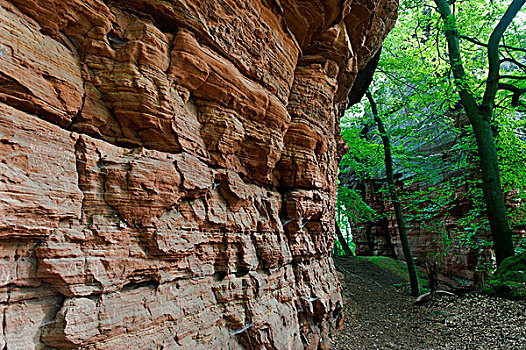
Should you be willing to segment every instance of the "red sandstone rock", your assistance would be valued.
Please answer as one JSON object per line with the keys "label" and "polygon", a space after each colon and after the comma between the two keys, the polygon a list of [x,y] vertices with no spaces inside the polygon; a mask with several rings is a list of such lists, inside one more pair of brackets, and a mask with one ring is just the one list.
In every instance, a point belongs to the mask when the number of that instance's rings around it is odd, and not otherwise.
{"label": "red sandstone rock", "polygon": [[[469,283],[473,287],[483,284],[495,262],[494,253],[486,246],[474,247],[464,241],[459,233],[466,230],[460,223],[473,207],[473,199],[466,195],[470,189],[466,184],[456,188],[450,205],[440,209],[447,214],[441,219],[440,230],[435,229],[436,223],[431,220],[426,223],[408,220],[408,238],[412,254],[420,266],[424,266],[431,256],[438,255],[440,259],[439,271],[449,277],[462,279],[465,286]],[[365,202],[379,214],[384,214],[382,219],[358,224],[353,227],[353,240],[356,245],[356,251],[357,255],[369,256],[373,255],[399,258],[404,259],[393,206],[386,193],[379,190],[384,183],[377,180],[366,182],[363,188]],[[414,183],[409,186],[400,180],[397,184],[400,191],[408,193],[428,190],[429,183],[423,182]],[[479,229],[473,239],[491,241],[491,233],[489,229]],[[511,208],[516,208],[521,204],[513,202],[514,192],[508,192],[505,197],[506,205]],[[515,237],[524,237],[524,230],[520,227],[511,225],[512,231]],[[443,235],[447,233],[447,241]],[[452,280],[452,285],[458,284]]]}
{"label": "red sandstone rock", "polygon": [[328,349],[328,332],[340,325],[341,295],[330,256],[333,239],[335,191],[338,151],[342,149],[338,126],[339,113],[358,70],[370,59],[393,24],[396,14],[396,0],[364,1],[171,0],[89,1],[71,0],[0,0],[0,316],[0,348],[185,349]]}

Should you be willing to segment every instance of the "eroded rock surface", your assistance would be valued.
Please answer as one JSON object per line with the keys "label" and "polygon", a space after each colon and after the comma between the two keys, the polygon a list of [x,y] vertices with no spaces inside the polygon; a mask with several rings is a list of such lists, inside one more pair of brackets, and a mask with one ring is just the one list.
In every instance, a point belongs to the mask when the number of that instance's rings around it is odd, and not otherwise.
{"label": "eroded rock surface", "polygon": [[0,0],[0,317],[0,349],[328,349],[328,333],[340,324],[341,296],[331,257],[337,162],[343,146],[338,133],[338,119],[358,70],[364,67],[396,20],[396,0],[313,1],[227,0],[130,0],[126,1],[78,0]]}

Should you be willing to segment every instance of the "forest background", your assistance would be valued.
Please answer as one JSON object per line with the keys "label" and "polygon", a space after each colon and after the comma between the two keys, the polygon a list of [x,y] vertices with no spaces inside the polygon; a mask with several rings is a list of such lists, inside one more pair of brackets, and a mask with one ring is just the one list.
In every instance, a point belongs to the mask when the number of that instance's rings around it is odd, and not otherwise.
{"label": "forest background", "polygon": [[[359,184],[369,181],[386,181],[385,150],[382,136],[389,137],[395,178],[407,189],[418,183],[418,191],[398,191],[404,217],[410,227],[419,226],[435,231],[442,249],[429,251],[429,257],[439,263],[447,255],[449,247],[455,244],[465,245],[474,249],[493,246],[493,239],[477,234],[489,230],[495,235],[493,227],[488,219],[488,198],[484,188],[480,152],[480,140],[475,136],[473,120],[468,113],[466,94],[471,95],[475,107],[483,111],[488,99],[488,88],[492,103],[490,113],[486,120],[489,132],[482,140],[492,138],[497,158],[501,190],[518,205],[507,206],[506,217],[511,228],[526,227],[526,104],[523,96],[526,91],[526,12],[521,7],[525,1],[470,0],[445,2],[441,0],[431,1],[401,1],[398,23],[384,43],[376,72],[369,90],[369,96],[348,109],[341,121],[342,136],[351,148],[340,163],[340,185],[338,189],[337,222],[345,238],[337,242],[337,250],[347,244],[353,249],[352,228],[369,221],[379,220],[381,215],[370,207]],[[446,224],[459,202],[465,198],[469,199],[470,205],[454,226]],[[523,252],[526,248],[524,237],[516,236],[511,238],[513,252]],[[379,132],[371,107],[375,107],[385,127],[385,133]],[[495,33],[499,27],[504,30],[497,43],[497,62],[494,53]],[[458,198],[458,188],[467,188],[463,198]],[[455,38],[458,43],[458,56],[453,51]],[[511,16],[509,23],[503,28],[503,22]],[[381,191],[388,192],[387,186],[382,186]],[[510,14],[513,5],[518,10]],[[459,76],[459,65],[463,72]]]}

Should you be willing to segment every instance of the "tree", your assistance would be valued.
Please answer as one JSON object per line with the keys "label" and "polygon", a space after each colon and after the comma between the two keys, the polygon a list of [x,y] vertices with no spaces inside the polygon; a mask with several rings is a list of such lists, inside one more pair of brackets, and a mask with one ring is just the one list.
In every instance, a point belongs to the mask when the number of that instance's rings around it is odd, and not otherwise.
{"label": "tree", "polygon": [[393,170],[393,163],[391,155],[391,146],[390,141],[382,120],[378,111],[378,108],[370,91],[366,91],[366,95],[371,107],[373,116],[382,140],[384,148],[384,158],[386,173],[389,194],[395,210],[395,214],[404,255],[407,265],[410,279],[411,293],[414,297],[420,295],[420,289],[416,267],[409,244],[406,226],[401,206],[394,181]]}
{"label": "tree", "polygon": [[[441,263],[454,247],[484,251],[492,246],[487,210],[482,189],[481,170],[474,133],[461,103],[447,50],[447,41],[443,33],[443,22],[432,0],[401,0],[400,15],[396,26],[383,43],[383,50],[370,87],[386,130],[390,137],[394,172],[411,191],[398,191],[410,235],[413,229],[437,232],[429,246],[427,258]],[[494,111],[490,125],[496,146],[502,185],[508,196],[512,193],[517,202],[526,203],[526,117],[526,107],[522,93],[526,88],[526,12],[522,11],[505,31],[499,49],[502,75],[495,98]],[[471,0],[457,2],[452,8],[456,24],[460,28],[461,54],[468,84],[480,104],[484,91],[487,72],[487,44],[494,29],[506,11],[512,0]],[[354,184],[370,184],[385,178],[383,147],[379,135],[373,133],[369,103],[365,98],[348,110],[341,120],[342,135],[351,148],[340,164],[340,185],[354,189],[359,200],[366,198]],[[514,228],[524,227],[526,223],[526,206],[508,207],[507,215]],[[363,221],[357,227],[365,238],[372,225]],[[426,263],[424,256],[415,252],[418,263]],[[436,144],[446,145],[441,150],[429,150]],[[526,248],[526,238],[521,246],[514,247],[518,251]],[[383,216],[380,211],[371,221],[376,222]],[[362,96],[357,92],[357,98],[350,96],[349,100],[355,102]],[[350,203],[348,211],[356,211]],[[487,270],[491,270],[492,265],[487,263]],[[509,77],[524,77],[517,80]]]}
{"label": "tree", "polygon": [[460,34],[456,24],[455,16],[451,9],[451,4],[445,0],[434,0],[443,21],[448,47],[449,60],[460,100],[472,126],[476,140],[482,176],[482,185],[498,266],[506,258],[514,255],[514,248],[506,211],[500,176],[498,157],[491,125],[494,112],[496,95],[499,88],[513,92],[515,101],[513,104],[518,105],[518,99],[525,90],[510,84],[498,82],[503,78],[500,73],[499,45],[504,33],[526,0],[513,0],[493,31],[487,44],[488,70],[482,99],[478,98],[470,87],[462,58],[460,46]]}
{"label": "tree", "polygon": [[336,234],[337,238],[340,243],[342,248],[344,251],[345,255],[349,257],[354,256],[353,252],[352,252],[350,247],[349,247],[348,243],[342,233],[338,224],[337,223],[335,228],[336,230]]}

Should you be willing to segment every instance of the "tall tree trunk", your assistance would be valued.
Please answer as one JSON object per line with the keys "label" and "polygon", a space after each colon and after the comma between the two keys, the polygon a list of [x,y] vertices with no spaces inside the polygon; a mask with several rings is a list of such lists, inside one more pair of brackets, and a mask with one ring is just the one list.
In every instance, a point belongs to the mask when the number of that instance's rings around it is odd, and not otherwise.
{"label": "tall tree trunk", "polygon": [[445,25],[445,34],[448,44],[448,50],[450,62],[461,102],[473,128],[477,144],[482,176],[484,198],[486,203],[496,258],[498,266],[506,258],[514,255],[514,251],[511,233],[507,217],[503,193],[501,185],[497,153],[490,126],[498,84],[500,64],[499,57],[499,43],[503,34],[526,0],[513,0],[491,35],[488,44],[488,56],[489,64],[485,90],[481,105],[479,105],[468,85],[460,51],[459,34],[449,3],[445,0],[434,0]]}
{"label": "tall tree trunk", "polygon": [[394,181],[390,141],[385,129],[383,122],[378,112],[377,106],[369,90],[366,95],[370,103],[374,118],[378,128],[384,147],[386,173],[389,193],[392,202],[394,206],[396,218],[404,256],[407,263],[411,288],[411,294],[417,297],[420,293],[420,288],[416,266],[412,256],[411,250],[409,244],[405,222],[402,210]]}
{"label": "tall tree trunk", "polygon": [[501,183],[496,149],[490,125],[484,118],[477,116],[468,116],[472,124],[477,144],[482,176],[482,187],[487,210],[490,227],[493,237],[493,246],[498,266],[507,257],[514,255],[514,249],[511,232],[508,221],[503,193]]}

